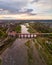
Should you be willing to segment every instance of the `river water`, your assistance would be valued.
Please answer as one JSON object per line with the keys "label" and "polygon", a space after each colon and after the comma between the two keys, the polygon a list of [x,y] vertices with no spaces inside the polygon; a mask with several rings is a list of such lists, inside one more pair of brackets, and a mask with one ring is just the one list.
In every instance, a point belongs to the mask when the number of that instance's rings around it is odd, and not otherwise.
{"label": "river water", "polygon": [[[21,38],[23,39],[16,39],[13,44],[13,45],[9,47],[4,51],[0,57],[2,58],[2,65],[28,65],[28,61],[27,50],[27,46],[26,48],[25,43],[30,39],[25,39]],[[47,65],[44,63],[42,63],[42,59],[40,58],[37,50],[35,46],[34,47],[34,42],[31,41],[32,43],[31,47],[32,45],[33,47],[33,58],[35,61],[33,62],[35,63],[30,65]],[[21,33],[29,33],[28,31],[28,27],[27,29],[25,25],[21,25]]]}
{"label": "river water", "polygon": [[[12,46],[7,48],[2,54],[1,56],[2,60],[2,65],[27,65],[27,50],[25,45],[23,44],[25,43],[29,40],[26,39],[16,39],[16,42],[15,40]],[[21,33],[30,33],[26,30],[28,30],[28,27],[27,29],[25,25],[21,25]]]}
{"label": "river water", "polygon": [[25,25],[21,25],[21,33],[29,33],[28,30],[28,29]]}

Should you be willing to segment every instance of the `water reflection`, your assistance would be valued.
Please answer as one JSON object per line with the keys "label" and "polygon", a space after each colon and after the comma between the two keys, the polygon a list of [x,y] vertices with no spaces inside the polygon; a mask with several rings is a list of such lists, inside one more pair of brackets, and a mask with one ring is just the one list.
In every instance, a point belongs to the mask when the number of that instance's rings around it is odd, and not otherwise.
{"label": "water reflection", "polygon": [[21,33],[29,33],[28,30],[28,29],[25,25],[21,25]]}

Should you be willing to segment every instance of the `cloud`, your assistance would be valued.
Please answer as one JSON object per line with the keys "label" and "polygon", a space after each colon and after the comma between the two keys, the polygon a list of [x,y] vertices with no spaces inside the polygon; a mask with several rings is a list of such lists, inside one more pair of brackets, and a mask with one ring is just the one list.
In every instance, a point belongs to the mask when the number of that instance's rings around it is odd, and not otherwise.
{"label": "cloud", "polygon": [[1,15],[5,14],[9,14],[10,12],[8,10],[0,9],[0,14],[3,14]]}
{"label": "cloud", "polygon": [[37,13],[39,15],[52,15],[52,11],[51,13],[52,9],[52,2],[51,4],[52,0],[39,0],[39,1],[34,3],[31,5],[29,5],[30,8],[30,6],[34,9],[32,13]]}
{"label": "cloud", "polygon": [[[28,0],[26,0],[24,1],[24,0],[9,0],[8,2],[7,0],[0,0],[0,9],[2,8],[2,9],[4,9],[4,10],[8,10],[8,13],[6,12],[4,13],[4,11],[0,12],[0,14],[4,14],[7,13],[8,14],[30,13],[31,11],[33,11],[32,9],[24,9],[24,7],[26,7],[28,3],[29,3],[31,0],[28,1]],[[23,10],[22,10],[23,9]],[[2,13],[3,12],[3,13]]]}
{"label": "cloud", "polygon": [[26,9],[22,8],[24,9],[19,10],[19,12],[24,13],[29,13],[33,11],[33,9]]}
{"label": "cloud", "polygon": [[[37,15],[35,14],[40,15],[52,15],[52,0],[0,0],[0,10],[0,14],[21,14],[24,13],[22,14],[26,13],[24,14]],[[4,10],[1,11],[2,8]]]}
{"label": "cloud", "polygon": [[31,3],[34,3],[40,1],[38,0],[32,0]]}
{"label": "cloud", "polygon": [[25,0],[8,0],[10,1],[6,0],[1,0],[3,1],[0,0],[0,8],[7,10],[9,10],[14,13],[15,12],[17,11],[18,13],[18,10],[26,6],[28,2],[28,0],[23,1]]}

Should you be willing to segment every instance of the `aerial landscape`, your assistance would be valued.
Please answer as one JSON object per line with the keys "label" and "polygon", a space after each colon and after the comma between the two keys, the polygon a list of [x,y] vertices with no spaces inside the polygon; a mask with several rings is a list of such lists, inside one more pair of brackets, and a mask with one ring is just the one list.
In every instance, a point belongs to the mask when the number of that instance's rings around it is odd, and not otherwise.
{"label": "aerial landscape", "polygon": [[0,0],[0,65],[52,65],[52,0]]}
{"label": "aerial landscape", "polygon": [[[41,65],[39,64],[44,65],[52,65],[52,21],[50,20],[46,22],[43,22],[46,20],[42,21],[42,19],[39,23],[39,20],[35,21],[36,20],[32,20],[32,22],[28,20],[25,20],[25,23],[23,19],[21,23],[21,20],[15,21],[14,19],[13,21],[11,20],[7,22],[7,19],[6,21],[4,20],[3,22],[3,19],[1,23],[0,21],[0,53],[1,61],[0,61],[2,64],[3,65],[24,65],[22,64],[27,65]],[[34,37],[33,35],[34,33]]]}

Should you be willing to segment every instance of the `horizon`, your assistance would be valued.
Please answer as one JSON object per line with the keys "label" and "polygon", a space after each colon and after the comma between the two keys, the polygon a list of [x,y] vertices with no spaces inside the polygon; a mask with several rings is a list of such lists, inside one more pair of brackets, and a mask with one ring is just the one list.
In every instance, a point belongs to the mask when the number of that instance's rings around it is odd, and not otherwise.
{"label": "horizon", "polygon": [[32,16],[20,15],[0,15],[0,20],[3,19],[7,19],[12,20],[10,19],[15,20],[52,20],[52,16]]}

